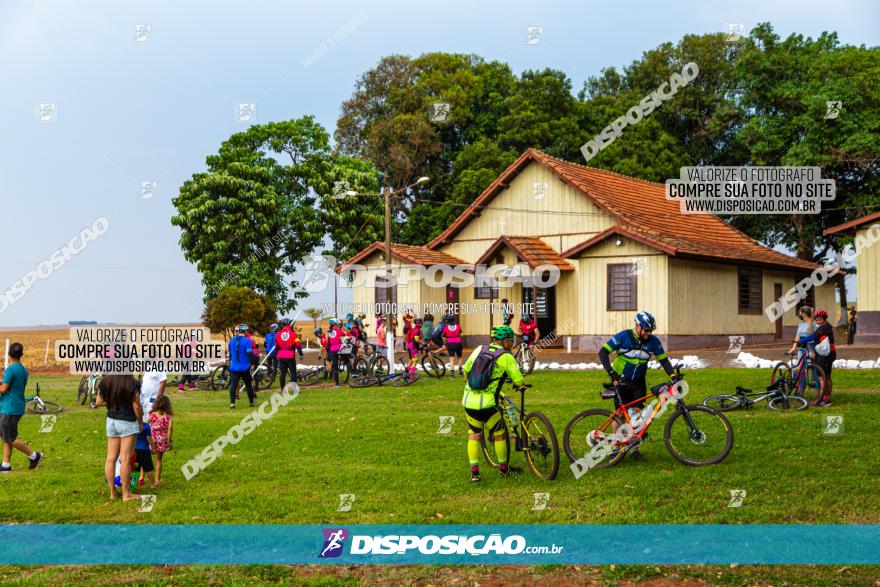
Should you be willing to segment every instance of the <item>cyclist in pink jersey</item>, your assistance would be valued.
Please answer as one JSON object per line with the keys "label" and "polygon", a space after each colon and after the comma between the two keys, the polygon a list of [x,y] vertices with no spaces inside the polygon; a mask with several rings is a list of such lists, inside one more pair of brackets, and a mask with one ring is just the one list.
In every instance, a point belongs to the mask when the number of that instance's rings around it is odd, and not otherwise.
{"label": "cyclist in pink jersey", "polygon": [[450,378],[455,378],[455,370],[454,368],[457,361],[459,377],[463,377],[462,364],[463,347],[462,332],[461,325],[456,323],[456,317],[450,314],[445,317],[445,325],[442,332],[446,347],[450,357]]}
{"label": "cyclist in pink jersey", "polygon": [[331,371],[336,387],[340,387],[339,380],[339,362],[340,358],[338,352],[343,347],[342,338],[344,334],[339,325],[338,320],[334,319],[330,319],[329,323],[329,327],[327,335],[328,347],[328,359],[331,365]]}

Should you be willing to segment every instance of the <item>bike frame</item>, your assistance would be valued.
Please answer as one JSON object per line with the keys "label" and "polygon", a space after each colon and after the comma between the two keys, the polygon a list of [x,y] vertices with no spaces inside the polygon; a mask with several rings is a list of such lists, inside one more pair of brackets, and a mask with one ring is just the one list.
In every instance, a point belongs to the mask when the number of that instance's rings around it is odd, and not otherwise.
{"label": "bike frame", "polygon": [[[791,377],[792,389],[801,390],[806,387],[807,383],[806,379],[808,366],[813,363],[813,359],[809,356],[812,351],[808,348],[807,348],[796,361],[793,357],[787,365],[789,368],[792,375]],[[790,363],[794,361],[793,365]]]}
{"label": "bike frame", "polygon": [[[513,433],[515,440],[514,447],[516,451],[523,451],[527,452],[532,449],[528,446],[528,432],[524,425],[525,413],[525,406],[524,402],[525,392],[525,388],[520,390],[521,398],[520,406],[517,406],[515,402],[509,395],[502,392],[498,394],[500,402],[497,402],[497,406],[505,423],[505,427]],[[506,409],[506,405],[512,405],[519,418],[519,427],[514,426]],[[522,442],[524,438],[527,442]]]}
{"label": "bike frame", "polygon": [[[746,409],[750,408],[755,404],[759,402],[777,397],[783,397],[787,395],[780,390],[746,393],[741,392],[737,390],[734,395],[742,399],[743,401],[743,405]],[[753,397],[756,399],[749,399]]]}
{"label": "bike frame", "polygon": [[[647,433],[648,429],[655,419],[657,415],[670,400],[675,400],[683,412],[689,427],[693,430],[694,424],[688,411],[684,408],[684,404],[668,391],[671,385],[666,382],[652,389],[651,393],[628,403],[624,404],[617,388],[613,389],[616,399],[621,405],[613,411],[598,430],[605,432],[608,427],[613,425],[616,416],[622,415],[632,432],[631,437],[638,437],[640,442]],[[637,433],[632,425],[628,409],[648,399],[650,397],[657,397],[659,401],[653,408],[647,420],[643,422]],[[616,429],[611,431],[616,433]]]}

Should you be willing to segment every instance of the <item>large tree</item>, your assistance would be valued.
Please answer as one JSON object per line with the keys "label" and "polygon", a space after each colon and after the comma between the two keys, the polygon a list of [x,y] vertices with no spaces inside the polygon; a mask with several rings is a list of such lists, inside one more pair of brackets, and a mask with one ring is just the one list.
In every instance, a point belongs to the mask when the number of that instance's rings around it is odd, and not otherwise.
{"label": "large tree", "polygon": [[295,278],[296,266],[323,244],[329,225],[331,240],[337,246],[344,235],[335,230],[365,215],[360,205],[341,206],[331,195],[335,180],[349,180],[356,190],[375,187],[375,170],[362,162],[334,157],[330,150],[328,133],[308,115],[300,119],[252,126],[246,131],[234,134],[222,144],[217,154],[207,157],[207,170],[186,181],[173,201],[177,211],[171,222],[182,230],[180,241],[186,259],[194,263],[201,274],[206,302],[230,286],[244,286],[268,297],[281,312],[294,309],[297,299],[308,296]]}
{"label": "large tree", "polygon": [[[579,126],[580,106],[571,91],[571,81],[560,71],[525,72],[519,80],[505,63],[488,62],[475,55],[428,53],[414,59],[398,55],[388,56],[358,79],[353,96],[343,103],[335,134],[337,148],[344,154],[370,160],[383,174],[383,184],[398,190],[424,175],[432,180],[395,198],[394,240],[422,245],[441,230],[466,206],[522,151],[533,146],[567,158],[574,157],[585,135]],[[449,113],[442,121],[430,116],[433,104],[449,103]]]}

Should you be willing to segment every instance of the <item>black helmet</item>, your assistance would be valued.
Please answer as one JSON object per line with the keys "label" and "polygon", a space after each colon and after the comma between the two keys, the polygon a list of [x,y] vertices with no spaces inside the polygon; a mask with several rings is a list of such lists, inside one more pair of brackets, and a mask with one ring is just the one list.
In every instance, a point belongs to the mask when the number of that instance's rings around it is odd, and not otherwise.
{"label": "black helmet", "polygon": [[285,327],[291,324],[292,321],[288,318],[282,318],[280,321],[280,323],[281,327]]}
{"label": "black helmet", "polygon": [[316,327],[313,332],[315,336],[320,336],[323,332],[323,331],[321,327]]}

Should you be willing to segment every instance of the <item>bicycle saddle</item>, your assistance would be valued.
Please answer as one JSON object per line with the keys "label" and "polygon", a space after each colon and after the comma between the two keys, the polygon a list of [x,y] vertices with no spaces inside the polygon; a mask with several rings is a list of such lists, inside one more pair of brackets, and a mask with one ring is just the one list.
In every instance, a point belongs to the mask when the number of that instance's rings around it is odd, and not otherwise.
{"label": "bicycle saddle", "polygon": [[752,391],[751,389],[747,389],[740,386],[737,386],[736,388],[737,392],[744,393],[751,393]]}

